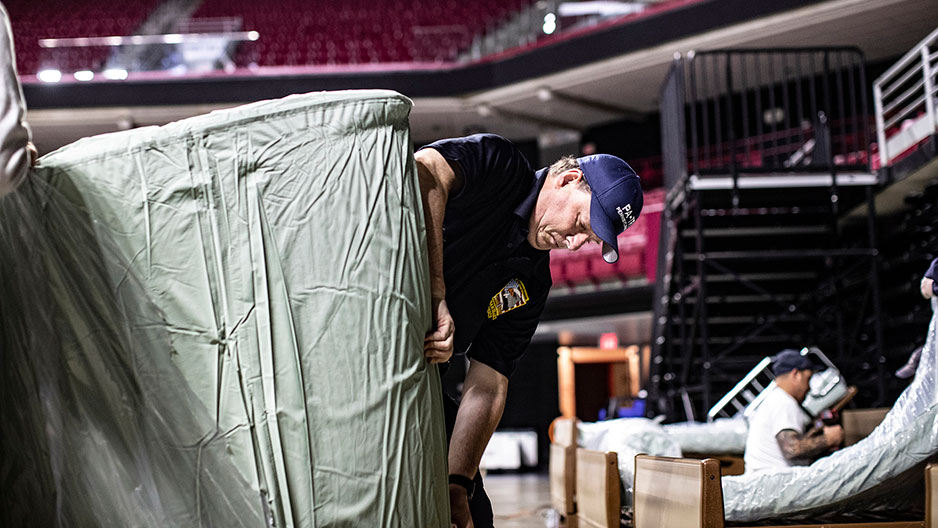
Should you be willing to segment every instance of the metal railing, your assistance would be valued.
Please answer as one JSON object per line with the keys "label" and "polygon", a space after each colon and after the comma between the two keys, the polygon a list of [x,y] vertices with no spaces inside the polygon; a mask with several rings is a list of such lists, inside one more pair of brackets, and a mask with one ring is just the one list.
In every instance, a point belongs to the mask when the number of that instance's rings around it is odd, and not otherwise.
{"label": "metal railing", "polygon": [[883,167],[889,165],[920,142],[938,131],[938,117],[935,106],[938,95],[938,32],[937,28],[878,78],[874,82],[873,88],[880,161]]}
{"label": "metal railing", "polygon": [[[872,120],[867,109],[865,62],[862,52],[855,48],[795,48],[770,50],[754,49],[693,51],[677,56],[662,91],[662,114],[669,114],[662,142],[672,159],[666,166],[666,185],[673,185],[688,171],[693,174],[729,174],[735,178],[740,173],[815,172],[833,172],[839,168],[869,169]],[[686,148],[688,153],[687,168],[681,167],[680,150]]]}

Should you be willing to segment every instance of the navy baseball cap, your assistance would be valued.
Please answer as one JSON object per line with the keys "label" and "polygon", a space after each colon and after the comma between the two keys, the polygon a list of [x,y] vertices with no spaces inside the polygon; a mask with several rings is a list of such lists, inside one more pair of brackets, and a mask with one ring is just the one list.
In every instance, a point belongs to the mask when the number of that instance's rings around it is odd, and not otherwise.
{"label": "navy baseball cap", "polygon": [[809,369],[817,372],[818,368],[808,357],[793,349],[785,349],[777,354],[773,359],[772,366],[772,372],[777,376],[785,374],[794,370],[804,370]]}
{"label": "navy baseball cap", "polygon": [[643,205],[643,195],[639,178],[633,169],[624,161],[617,157],[606,154],[596,154],[576,159],[591,190],[590,224],[596,235],[603,241],[602,252],[604,260],[609,264],[618,261],[618,251],[617,236],[634,223],[639,216]]}

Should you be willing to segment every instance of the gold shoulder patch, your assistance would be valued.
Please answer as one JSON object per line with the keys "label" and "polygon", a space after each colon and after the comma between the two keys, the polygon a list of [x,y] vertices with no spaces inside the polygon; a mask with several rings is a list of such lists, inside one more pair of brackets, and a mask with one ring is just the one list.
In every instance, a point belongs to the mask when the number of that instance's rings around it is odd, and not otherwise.
{"label": "gold shoulder patch", "polygon": [[529,301],[529,297],[525,287],[520,279],[515,278],[511,280],[490,300],[487,311],[487,315],[488,319],[494,320],[499,316],[507,312],[524,305]]}

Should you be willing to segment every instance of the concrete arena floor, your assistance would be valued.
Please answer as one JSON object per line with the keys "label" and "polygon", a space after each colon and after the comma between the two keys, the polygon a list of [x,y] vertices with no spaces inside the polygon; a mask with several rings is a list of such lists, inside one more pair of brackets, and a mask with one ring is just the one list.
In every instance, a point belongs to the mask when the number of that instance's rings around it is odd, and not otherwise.
{"label": "concrete arena floor", "polygon": [[496,528],[544,528],[548,519],[548,511],[550,507],[549,482],[547,474],[529,474],[489,474],[484,477],[485,487],[493,504],[494,514],[494,524]]}

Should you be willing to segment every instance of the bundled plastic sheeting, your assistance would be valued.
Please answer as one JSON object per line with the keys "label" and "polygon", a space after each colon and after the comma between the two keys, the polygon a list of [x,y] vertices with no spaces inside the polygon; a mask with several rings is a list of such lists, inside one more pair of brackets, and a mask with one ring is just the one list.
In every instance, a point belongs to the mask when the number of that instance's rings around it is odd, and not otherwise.
{"label": "bundled plastic sheeting", "polygon": [[[747,474],[722,478],[726,520],[749,521],[777,518],[788,520],[810,519],[816,522],[825,520],[825,516],[849,517],[854,514],[895,520],[917,516],[921,520],[923,465],[938,452],[938,407],[936,403],[936,373],[938,369],[938,331],[938,314],[931,320],[919,367],[913,381],[900,396],[881,424],[867,437],[856,444],[819,459],[808,467],[793,467],[783,471]],[[932,299],[932,309],[938,308],[938,300]]]}
{"label": "bundled plastic sheeting", "polygon": [[736,454],[740,455],[744,454],[749,425],[741,415],[734,418],[719,418],[710,423],[690,422],[683,422],[663,425],[664,429],[679,445],[683,453],[713,454]]}
{"label": "bundled plastic sheeting", "polygon": [[407,123],[411,102],[394,92],[366,91],[313,94],[260,103],[166,125],[86,139],[44,157],[24,188],[0,201],[0,314],[4,479],[4,524],[153,526],[449,526],[444,424],[438,373],[423,360],[422,342],[430,321],[424,224]]}
{"label": "bundled plastic sheeting", "polygon": [[711,423],[688,422],[660,425],[656,421],[643,418],[622,418],[598,422],[578,422],[578,446],[599,451],[611,451],[617,454],[621,487],[621,504],[627,507],[631,506],[634,481],[634,457],[638,454],[679,457],[686,453],[729,454],[743,454],[748,429],[744,418],[719,419]]}
{"label": "bundled plastic sheeting", "polygon": [[594,423],[578,422],[578,446],[588,449],[607,452],[611,451],[617,454],[620,483],[620,502],[626,506],[631,506],[634,484],[634,460],[636,455],[643,454],[662,456],[681,457],[681,450],[676,441],[655,421],[643,418],[623,418]]}

